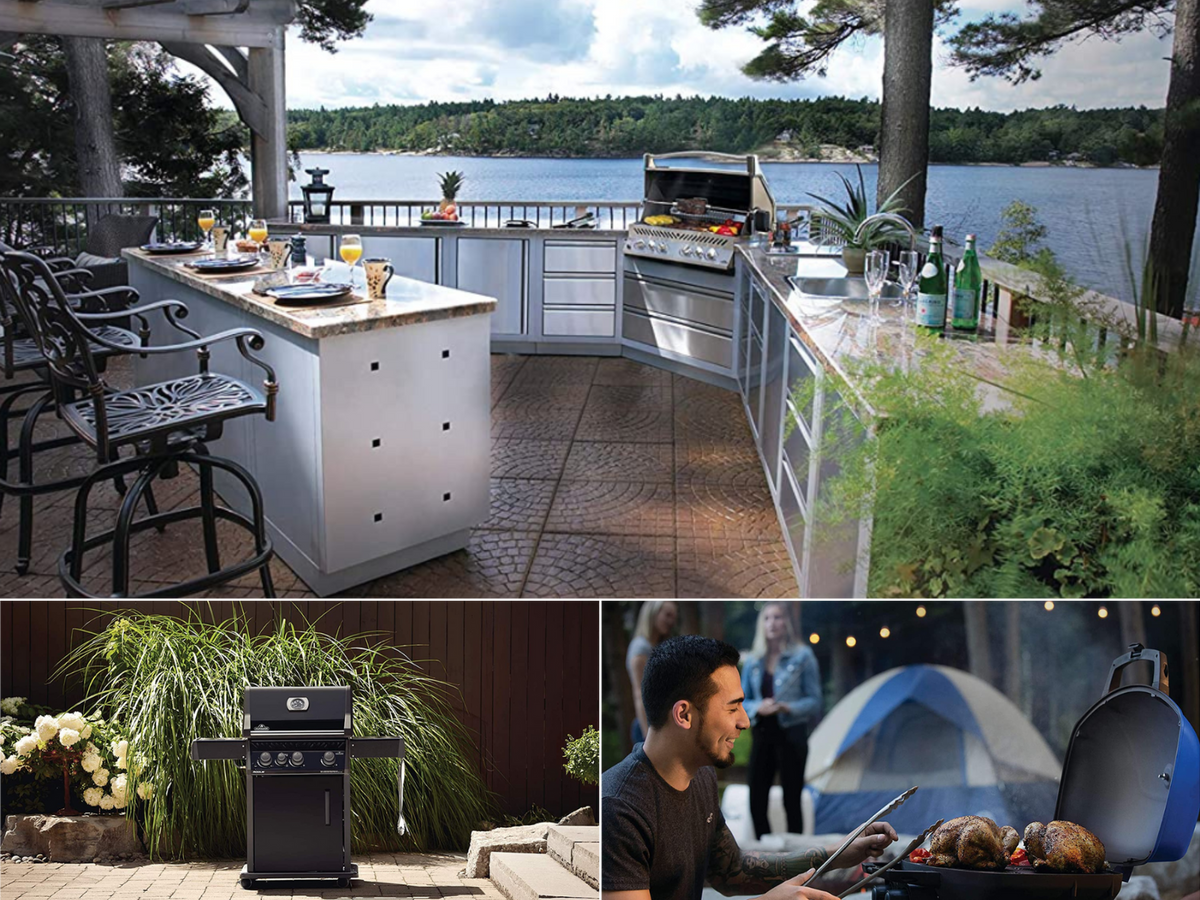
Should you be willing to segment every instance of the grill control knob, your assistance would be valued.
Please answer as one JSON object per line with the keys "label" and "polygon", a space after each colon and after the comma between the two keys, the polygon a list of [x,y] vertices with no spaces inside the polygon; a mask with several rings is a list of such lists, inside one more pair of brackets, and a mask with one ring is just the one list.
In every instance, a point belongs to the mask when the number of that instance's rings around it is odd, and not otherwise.
{"label": "grill control knob", "polygon": [[265,751],[259,754],[259,762],[261,766],[265,767],[270,765],[272,760],[272,755],[268,752]]}
{"label": "grill control knob", "polygon": [[291,762],[293,766],[299,766],[303,764],[304,760],[304,756],[302,752],[298,751],[294,751],[291,755]]}
{"label": "grill control knob", "polygon": [[707,252],[707,258],[711,260],[715,259],[717,255],[715,249],[710,248]]}
{"label": "grill control knob", "polygon": [[668,250],[666,243],[660,243],[659,248],[659,252],[665,254]]}
{"label": "grill control knob", "polygon": [[684,256],[690,256],[692,253],[692,248],[686,245],[680,248],[680,254]]}
{"label": "grill control knob", "polygon": [[333,751],[325,751],[322,757],[322,764],[325,765],[330,766],[334,765],[336,758]]}
{"label": "grill control knob", "polygon": [[645,240],[639,239],[634,242],[634,247],[639,250],[644,249],[646,245]]}
{"label": "grill control knob", "polygon": [[288,754],[284,752],[279,752],[276,756],[275,760],[276,764],[282,766],[287,765],[288,761]]}
{"label": "grill control knob", "polygon": [[647,244],[649,250],[654,251],[657,247],[656,241],[650,240]]}

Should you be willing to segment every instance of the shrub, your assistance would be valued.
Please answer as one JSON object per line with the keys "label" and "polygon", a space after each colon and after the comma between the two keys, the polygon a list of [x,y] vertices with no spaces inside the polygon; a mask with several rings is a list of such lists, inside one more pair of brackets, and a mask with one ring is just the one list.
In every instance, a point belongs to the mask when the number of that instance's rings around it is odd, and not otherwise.
{"label": "shrub", "polygon": [[[471,742],[448,705],[451,686],[425,675],[409,658],[391,655],[364,635],[334,637],[281,620],[270,633],[252,635],[243,617],[206,625],[193,610],[186,619],[126,612],[72,651],[55,676],[81,676],[91,704],[110,720],[120,723],[135,747],[157,765],[155,801],[143,809],[147,846],[152,855],[194,853],[215,858],[243,855],[245,846],[245,777],[233,765],[220,762],[194,763],[189,756],[191,740],[200,737],[240,737],[244,690],[246,686],[348,685],[353,693],[355,730],[361,734],[398,734],[405,739],[407,772],[405,786],[407,836],[396,835],[396,761],[381,758],[352,761],[353,846],[356,853],[373,847],[421,849],[465,849],[473,824],[487,815],[493,804],[473,762]],[[130,772],[130,805],[136,806],[137,775]]]}
{"label": "shrub", "polygon": [[597,784],[599,776],[599,732],[593,727],[588,725],[579,738],[573,738],[569,735],[563,751],[566,761],[564,768],[570,776],[586,784]]}

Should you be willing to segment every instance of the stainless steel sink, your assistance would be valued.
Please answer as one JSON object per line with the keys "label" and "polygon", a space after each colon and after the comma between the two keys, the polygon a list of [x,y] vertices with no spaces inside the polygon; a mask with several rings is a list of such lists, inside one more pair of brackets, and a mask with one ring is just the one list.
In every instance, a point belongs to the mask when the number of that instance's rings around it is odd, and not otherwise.
{"label": "stainless steel sink", "polygon": [[[804,296],[832,302],[853,301],[866,301],[870,298],[864,278],[817,278],[793,276],[787,276],[787,280],[795,290]],[[881,300],[896,300],[901,298],[903,294],[900,285],[888,282],[884,284],[881,294]]]}

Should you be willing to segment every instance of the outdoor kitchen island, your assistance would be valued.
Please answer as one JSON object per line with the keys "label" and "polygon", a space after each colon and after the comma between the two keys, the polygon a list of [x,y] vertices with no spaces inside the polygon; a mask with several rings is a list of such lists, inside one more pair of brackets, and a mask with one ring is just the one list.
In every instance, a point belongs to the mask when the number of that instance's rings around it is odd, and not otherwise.
{"label": "outdoor kitchen island", "polygon": [[[126,250],[131,282],[144,303],[164,299],[182,300],[190,312],[182,324],[205,335],[241,326],[259,329],[266,341],[259,356],[275,368],[280,385],[277,420],[241,419],[230,422],[212,452],[244,464],[255,475],[263,492],[268,531],[279,556],[319,595],[327,595],[467,546],[470,528],[488,518],[490,435],[490,318],[496,304],[494,298],[396,276],[389,282],[386,300],[313,308],[283,308],[251,292],[253,279],[243,276],[203,277],[182,267],[190,257],[151,257],[139,250]],[[137,384],[150,384],[197,371],[195,353],[177,353],[135,360]],[[230,342],[213,345],[211,368],[253,383],[260,379]],[[153,312],[151,344],[177,343],[188,339]],[[223,499],[239,510],[246,502],[238,490],[226,490]]]}

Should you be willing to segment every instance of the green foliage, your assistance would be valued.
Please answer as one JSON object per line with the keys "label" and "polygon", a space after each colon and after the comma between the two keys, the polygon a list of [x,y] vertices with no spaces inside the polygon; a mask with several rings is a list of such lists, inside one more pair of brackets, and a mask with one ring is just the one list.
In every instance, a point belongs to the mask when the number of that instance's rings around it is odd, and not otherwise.
{"label": "green foliage", "polygon": [[[886,243],[903,239],[906,235],[902,228],[891,222],[881,221],[871,223],[864,232],[861,239],[857,239],[857,230],[868,217],[872,215],[861,166],[856,165],[859,184],[855,185],[838,172],[846,192],[846,201],[841,204],[832,199],[810,193],[809,195],[824,205],[820,215],[831,227],[848,247],[860,247],[868,250]],[[902,214],[907,211],[898,196],[913,178],[909,178],[879,205],[876,213],[887,213]]]}
{"label": "green foliage", "polygon": [[438,175],[440,190],[444,199],[451,201],[455,200],[465,180],[462,172],[458,171],[450,171]]}
{"label": "green foliage", "polygon": [[297,23],[300,28],[300,38],[304,41],[317,44],[328,52],[336,52],[335,41],[351,39],[362,35],[373,16],[365,11],[366,0],[300,0],[297,11]]}
{"label": "green foliage", "polygon": [[413,661],[372,643],[372,635],[334,637],[281,620],[270,633],[252,635],[244,616],[206,625],[193,610],[187,619],[125,612],[69,653],[55,677],[81,677],[91,705],[124,726],[132,745],[155,763],[156,794],[144,811],[146,841],[151,854],[233,857],[245,847],[245,779],[232,763],[194,763],[189,756],[190,741],[199,737],[240,737],[244,690],[247,686],[346,685],[353,689],[355,730],[361,734],[397,734],[405,738],[407,771],[405,786],[407,837],[397,836],[396,761],[381,759],[353,760],[353,851],[377,847],[392,849],[465,849],[472,828],[491,811],[492,801],[472,759],[471,741],[450,708],[451,687],[426,675]]}
{"label": "green foliage", "polygon": [[600,747],[598,730],[589,725],[577,739],[568,735],[568,742],[565,746],[563,752],[566,762],[563,767],[569,775],[585,784],[598,784]]}
{"label": "green foliage", "polygon": [[1036,207],[1015,199],[1001,211],[1002,228],[994,243],[986,253],[994,259],[1039,271],[1048,272],[1053,269],[1055,261],[1053,251],[1043,246],[1042,242],[1048,232],[1038,219]]}

